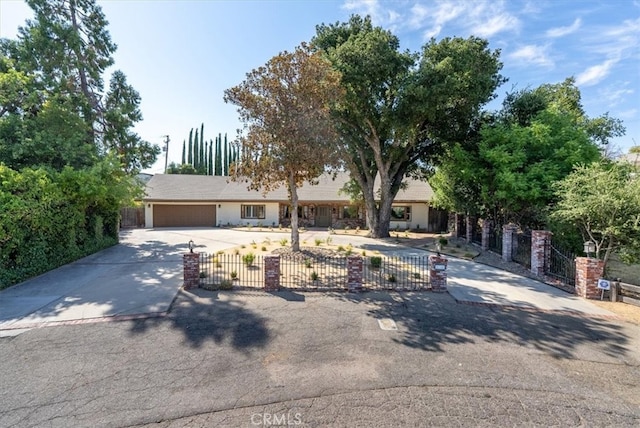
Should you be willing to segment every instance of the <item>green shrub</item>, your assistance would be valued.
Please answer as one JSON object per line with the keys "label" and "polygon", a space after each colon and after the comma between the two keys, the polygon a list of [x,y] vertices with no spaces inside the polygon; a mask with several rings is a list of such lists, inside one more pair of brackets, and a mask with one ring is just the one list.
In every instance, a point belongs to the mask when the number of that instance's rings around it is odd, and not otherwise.
{"label": "green shrub", "polygon": [[120,207],[131,203],[136,186],[122,174],[117,163],[105,160],[88,169],[78,170],[68,167],[59,172],[42,168],[38,169],[25,168],[18,172],[0,164],[0,265],[0,289],[4,288],[110,246],[117,244]]}
{"label": "green shrub", "polygon": [[311,259],[307,258],[305,258],[304,263],[304,264],[306,268],[310,268],[312,267],[312,263]]}
{"label": "green shrub", "polygon": [[219,288],[221,290],[231,290],[233,287],[233,283],[232,281],[227,279],[223,279],[220,283]]}
{"label": "green shrub", "polygon": [[284,247],[285,246],[287,246],[288,242],[289,241],[285,238],[284,238],[279,241],[280,245]]}
{"label": "green shrub", "polygon": [[387,278],[388,282],[393,283],[397,282],[396,278],[394,274],[389,274]]}
{"label": "green shrub", "polygon": [[250,252],[242,256],[242,260],[244,264],[248,267],[251,267],[253,264],[255,260],[255,254],[252,252]]}
{"label": "green shrub", "polygon": [[310,275],[310,279],[313,281],[317,281],[319,278],[319,276],[316,271],[312,271]]}
{"label": "green shrub", "polygon": [[376,269],[381,267],[382,261],[382,257],[380,256],[372,256],[369,258],[371,267]]}
{"label": "green shrub", "polygon": [[439,244],[444,247],[448,245],[448,239],[443,237],[440,237],[438,240]]}
{"label": "green shrub", "polygon": [[315,244],[316,246],[320,246],[324,241],[322,239],[316,238],[315,240]]}
{"label": "green shrub", "polygon": [[207,277],[207,273],[205,271],[201,271],[199,274],[199,278],[205,278]]}
{"label": "green shrub", "polygon": [[232,271],[230,274],[231,279],[234,280],[238,278],[238,273],[236,271]]}

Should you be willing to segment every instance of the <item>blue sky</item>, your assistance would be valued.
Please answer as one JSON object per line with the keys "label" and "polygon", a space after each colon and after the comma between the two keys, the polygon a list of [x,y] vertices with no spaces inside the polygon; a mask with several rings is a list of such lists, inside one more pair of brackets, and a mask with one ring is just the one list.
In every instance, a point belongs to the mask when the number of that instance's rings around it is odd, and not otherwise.
{"label": "blue sky", "polygon": [[[233,139],[240,124],[234,107],[223,102],[223,91],[241,82],[248,71],[263,64],[281,51],[292,49],[301,42],[311,40],[317,24],[345,21],[354,13],[371,15],[375,24],[391,30],[401,39],[402,47],[416,52],[429,37],[467,36],[474,35],[487,38],[492,49],[501,49],[502,74],[510,80],[498,90],[498,99],[488,107],[497,110],[505,93],[514,89],[534,88],[544,83],[557,83],[573,75],[581,91],[583,104],[589,116],[595,117],[607,112],[623,121],[627,129],[627,136],[615,140],[614,144],[625,153],[632,145],[640,145],[640,0],[511,0],[377,1],[373,0],[277,1],[169,1],[112,0],[99,2],[108,20],[112,39],[118,45],[114,69],[121,69],[141,95],[144,120],[135,127],[141,138],[160,145],[164,135],[170,134],[169,161],[180,162],[182,145],[190,129],[204,123],[206,140],[225,132]],[[31,15],[31,11],[22,0],[0,0],[0,37],[16,38],[17,30]],[[149,172],[158,173],[164,170],[164,155]],[[111,69],[104,80],[108,84]]]}

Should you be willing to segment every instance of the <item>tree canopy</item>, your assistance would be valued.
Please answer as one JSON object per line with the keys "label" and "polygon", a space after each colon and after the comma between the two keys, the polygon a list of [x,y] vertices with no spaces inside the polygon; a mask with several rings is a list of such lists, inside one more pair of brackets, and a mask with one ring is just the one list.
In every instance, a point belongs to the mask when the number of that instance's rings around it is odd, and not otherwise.
{"label": "tree canopy", "polygon": [[[369,17],[352,16],[349,22],[316,26],[316,35],[312,41],[314,48],[324,53],[342,76],[342,86],[346,91],[345,99],[332,110],[340,136],[342,156],[353,178],[361,188],[365,203],[367,224],[373,237],[389,237],[389,223],[391,216],[391,205],[406,175],[430,165],[451,142],[464,139],[483,105],[494,97],[494,90],[506,80],[499,74],[502,65],[499,60],[499,51],[490,51],[487,41],[476,37],[463,38],[446,38],[440,41],[433,39],[424,45],[420,53],[401,51],[398,38],[390,32],[372,25]],[[373,193],[377,176],[380,183],[380,195]]]}
{"label": "tree canopy", "polygon": [[593,122],[585,116],[580,103],[580,93],[571,78],[559,84],[545,84],[536,89],[513,92],[506,97],[501,111],[494,115],[485,117],[481,124],[479,132],[465,142],[457,144],[446,152],[431,182],[439,205],[450,210],[493,219],[500,223],[514,222],[527,229],[544,226],[549,206],[555,201],[554,183],[569,175],[576,165],[597,161],[601,156],[601,148],[593,133]]}
{"label": "tree canopy", "polygon": [[114,62],[113,57],[116,47],[109,35],[106,18],[95,0],[27,0],[28,5],[34,10],[34,18],[20,28],[17,40],[0,40],[0,157],[0,161],[13,168],[37,165],[49,166],[59,170],[65,166],[84,167],[93,165],[110,152],[115,152],[124,170],[133,174],[152,165],[160,152],[159,148],[143,140],[132,131],[134,124],[142,119],[139,94],[127,83],[124,73],[117,71],[113,73],[108,92],[104,93],[104,72]]}
{"label": "tree canopy", "polygon": [[232,178],[242,180],[249,177],[249,188],[266,192],[284,185],[288,190],[292,206],[291,224],[292,228],[291,242],[294,252],[299,250],[297,209],[298,205],[297,189],[305,182],[312,182],[325,171],[326,167],[335,162],[336,135],[330,113],[331,106],[340,101],[343,92],[340,86],[340,76],[321,54],[312,52],[308,45],[302,44],[292,52],[283,52],[269,60],[265,65],[251,71],[241,84],[225,91],[225,101],[236,105],[244,128],[237,138],[244,150],[232,173]]}
{"label": "tree canopy", "polygon": [[612,252],[617,250],[625,261],[631,262],[640,260],[640,180],[634,172],[632,166],[624,163],[597,162],[586,166],[580,166],[555,186],[558,201],[552,215],[554,219],[572,224],[580,229],[585,240],[592,240],[596,246],[596,257],[604,260],[606,264]]}

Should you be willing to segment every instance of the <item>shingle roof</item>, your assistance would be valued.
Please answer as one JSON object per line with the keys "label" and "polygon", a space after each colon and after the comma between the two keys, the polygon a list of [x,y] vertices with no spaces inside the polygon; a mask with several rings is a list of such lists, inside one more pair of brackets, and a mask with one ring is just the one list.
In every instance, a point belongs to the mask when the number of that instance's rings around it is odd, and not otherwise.
{"label": "shingle roof", "polygon": [[[286,188],[283,186],[264,195],[260,192],[247,189],[247,182],[232,182],[229,177],[217,176],[166,174],[159,174],[153,176],[147,184],[145,201],[207,202],[230,201],[265,201],[284,202],[289,200]],[[324,175],[319,178],[317,185],[304,184],[298,191],[299,201],[304,202],[314,202],[318,201],[333,202],[349,202],[349,196],[338,192],[349,179],[349,173],[339,173],[334,180],[331,175]],[[433,196],[433,192],[428,182],[409,179],[405,179],[408,184],[407,189],[399,191],[394,201],[401,202],[425,202],[431,200]]]}

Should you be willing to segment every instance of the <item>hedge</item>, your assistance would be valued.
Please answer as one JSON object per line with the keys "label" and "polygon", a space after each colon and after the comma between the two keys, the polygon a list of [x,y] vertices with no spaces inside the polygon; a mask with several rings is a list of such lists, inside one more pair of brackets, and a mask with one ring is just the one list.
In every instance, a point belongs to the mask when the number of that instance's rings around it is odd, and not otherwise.
{"label": "hedge", "polygon": [[0,289],[4,288],[110,246],[115,245],[118,241],[119,210],[131,192],[131,183],[106,162],[86,170],[77,170],[66,168],[60,172],[53,171],[42,168],[37,169],[27,168],[18,172],[0,164]]}

